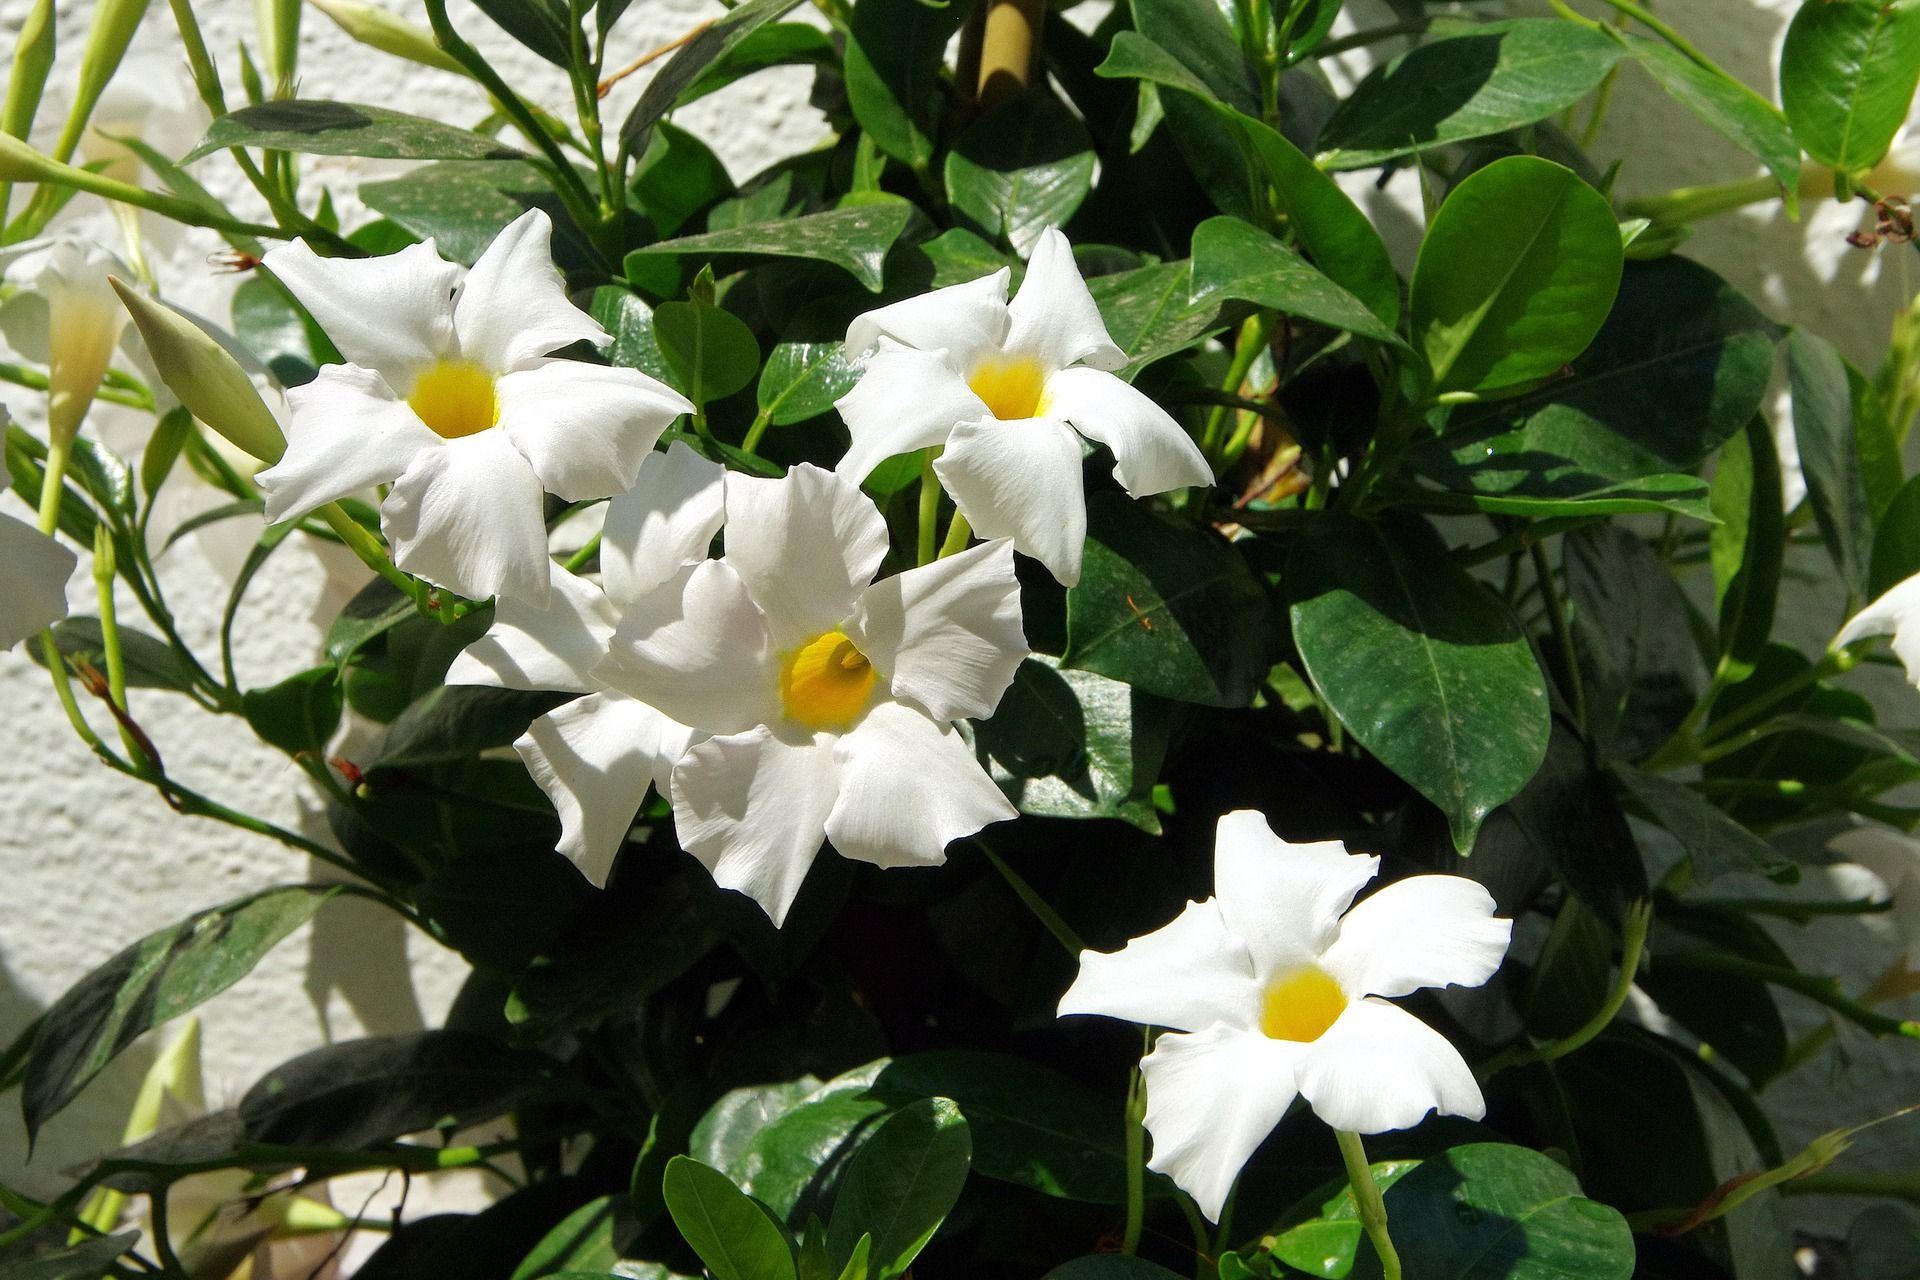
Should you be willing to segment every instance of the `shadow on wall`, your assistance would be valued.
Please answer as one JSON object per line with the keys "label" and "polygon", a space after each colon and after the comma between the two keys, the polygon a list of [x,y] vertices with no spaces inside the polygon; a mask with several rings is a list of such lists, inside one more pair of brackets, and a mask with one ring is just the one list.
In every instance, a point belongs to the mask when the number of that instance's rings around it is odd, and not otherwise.
{"label": "shadow on wall", "polygon": [[[401,1034],[424,1030],[427,1022],[416,992],[407,955],[408,925],[398,916],[375,903],[355,898],[331,900],[315,917],[309,933],[303,985],[325,1042],[367,1036]],[[335,995],[346,1004],[361,1027],[359,1032],[334,1027],[330,1009]],[[308,879],[319,884],[339,880],[339,872],[316,860],[309,860]],[[307,830],[307,835],[326,840],[325,831]],[[318,827],[318,822],[303,822],[302,827]]]}

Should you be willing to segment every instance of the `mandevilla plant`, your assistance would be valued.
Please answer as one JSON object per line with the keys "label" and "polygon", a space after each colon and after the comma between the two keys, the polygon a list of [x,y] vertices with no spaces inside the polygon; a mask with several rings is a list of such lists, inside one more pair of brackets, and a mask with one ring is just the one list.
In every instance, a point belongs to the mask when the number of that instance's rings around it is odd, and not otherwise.
{"label": "mandevilla plant", "polygon": [[[1861,663],[1920,673],[1920,484],[1900,461],[1920,400],[1920,299],[1870,373],[1679,251],[1740,205],[1859,200],[1855,252],[1906,258],[1920,168],[1899,138],[1920,78],[1920,1],[1805,0],[1789,26],[1777,85],[1744,85],[1642,3],[1551,0],[1551,17],[1396,0],[1383,27],[1331,0],[1125,0],[1110,7],[962,0],[745,0],[629,68],[605,59],[624,0],[478,0],[504,37],[351,0],[313,2],[369,50],[465,77],[491,109],[468,128],[326,97],[297,71],[299,4],[267,3],[233,78],[211,58],[190,0],[167,6],[208,125],[195,146],[162,144],[158,113],[112,107],[144,0],[98,0],[84,49],[55,57],[52,0],[37,0],[15,48],[0,121],[6,471],[39,525],[0,515],[0,644],[27,646],[84,744],[184,816],[230,824],[341,873],[206,907],[87,973],[0,1054],[31,1139],[129,1045],[232,985],[288,934],[345,896],[375,901],[473,966],[442,1028],[328,1044],[209,1110],[190,1016],[158,1054],[120,1150],[87,1163],[49,1200],[0,1186],[0,1260],[18,1277],[436,1276],[883,1280],[888,1277],[1781,1277],[1793,1272],[1779,1196],[1868,1186],[1834,1170],[1855,1129],[1783,1147],[1765,1090],[1864,1037],[1920,1037],[1890,1006],[1920,991],[1920,812],[1889,792],[1920,781],[1920,742],[1847,683]],[[286,752],[324,806],[328,836],[288,831],[174,777],[141,706],[178,697]],[[1589,153],[1617,80],[1648,76],[1764,174],[1622,202],[1616,156]],[[310,669],[261,687],[236,668],[234,617],[268,558],[300,544],[365,568]],[[738,183],[674,109],[768,67],[809,67],[833,136]],[[239,533],[217,655],[184,639],[155,563],[180,536]],[[500,1198],[475,1214],[355,1216],[332,1178],[487,1170]],[[1903,955],[1858,992],[1795,957],[1794,923],[1888,911]],[[1334,175],[1416,169],[1427,208],[1410,279]],[[224,315],[154,273],[144,238],[162,222],[223,242],[238,284]],[[509,36],[570,76],[573,119],[540,109],[479,51]],[[420,162],[357,188],[355,223],[301,174],[313,153]],[[1856,901],[1783,891],[1826,840],[1885,887]],[[1341,96],[1322,60],[1358,50],[1375,69]],[[1880,1205],[1875,1226],[1909,1264],[1920,1237]],[[621,120],[602,105],[643,63],[648,78]]]}

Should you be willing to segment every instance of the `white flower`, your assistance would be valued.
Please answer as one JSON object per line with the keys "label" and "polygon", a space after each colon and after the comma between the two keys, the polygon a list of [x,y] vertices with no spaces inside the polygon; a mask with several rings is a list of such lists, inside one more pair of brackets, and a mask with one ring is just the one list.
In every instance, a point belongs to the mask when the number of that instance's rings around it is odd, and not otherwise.
{"label": "white flower", "polygon": [[53,441],[71,442],[92,404],[129,317],[108,283],[108,275],[129,275],[128,268],[92,236],[77,232],[65,232],[16,246],[6,252],[5,282],[20,289],[0,310],[0,324],[9,343],[25,357],[47,366],[49,378],[48,429]]}
{"label": "white flower", "polygon": [[1830,650],[1837,652],[1862,639],[1877,636],[1892,636],[1892,649],[1904,666],[1910,682],[1920,688],[1920,574],[1916,574],[1890,588],[1849,620],[1831,643]]}
{"label": "white flower", "polygon": [[[67,615],[65,588],[78,560],[73,552],[25,522],[0,514],[0,650],[8,649]],[[0,425],[4,425],[5,415],[0,411]]]}
{"label": "white flower", "polygon": [[1086,530],[1081,436],[1107,446],[1115,457],[1114,476],[1135,497],[1213,482],[1205,457],[1182,428],[1153,401],[1110,372],[1127,364],[1127,357],[1112,341],[1061,232],[1049,228],[1035,248],[1019,293],[1007,302],[1008,269],[863,314],[848,329],[849,355],[869,353],[860,383],[836,404],[853,438],[836,471],[859,482],[890,456],[943,445],[934,469],[959,510],[983,538],[1010,537],[1016,549],[1039,560],[1065,585],[1078,581]]}
{"label": "white flower", "polygon": [[1872,826],[1860,826],[1842,833],[1828,842],[1828,849],[1869,871],[1883,883],[1892,903],[1890,914],[1893,927],[1906,947],[1909,962],[1920,962],[1920,841],[1892,829]]}
{"label": "white flower", "polygon": [[291,414],[286,455],[260,476],[269,521],[281,521],[380,482],[394,486],[382,507],[382,526],[400,567],[469,597],[520,596],[544,604],[550,591],[542,490],[572,501],[608,496],[632,486],[640,465],[672,418],[692,408],[677,392],[635,370],[544,357],[578,339],[604,345],[610,336],[568,301],[549,254],[550,221],[534,209],[503,230],[468,272],[439,258],[431,240],[384,257],[363,260],[321,259],[301,241],[268,252],[264,262],[320,323],[348,363],[324,367],[313,381],[287,393]]}
{"label": "white flower", "polygon": [[596,676],[705,735],[672,768],[670,792],[680,844],[707,865],[720,885],[747,893],[781,924],[824,837],[844,856],[884,866],[939,864],[947,842],[1015,814],[952,723],[991,714],[1026,654],[1011,545],[1002,540],[872,583],[887,549],[887,528],[874,504],[847,480],[803,463],[778,480],[728,474],[724,484],[725,557],[680,569],[662,587],[629,605]]}
{"label": "white flower", "polygon": [[547,608],[503,597],[488,633],[454,660],[446,682],[568,692],[583,695],[535,719],[514,747],[555,806],[563,829],[557,849],[575,861],[590,881],[602,887],[650,783],[667,795],[673,766],[700,735],[648,705],[602,683],[593,669],[606,654],[621,611],[687,567],[704,559],[723,518],[723,469],[676,441],[667,452],[648,455],[633,489],[609,503],[601,546],[604,588],[555,566]]}
{"label": "white flower", "polygon": [[1347,911],[1356,893],[1376,875],[1377,857],[1347,853],[1338,841],[1293,845],[1275,836],[1259,813],[1242,810],[1223,816],[1217,830],[1214,898],[1191,904],[1167,926],[1133,940],[1117,953],[1082,952],[1080,973],[1060,1003],[1060,1014],[1102,1014],[1169,1028],[1142,1063],[1147,1092],[1146,1126],[1154,1141],[1150,1167],[1167,1174],[1215,1221],[1241,1167],[1300,1095],[1333,1128],[1364,1134],[1411,1127],[1430,1111],[1479,1119],[1485,1104],[1471,1070],[1447,1039],[1387,1000],[1428,986],[1483,984],[1498,969],[1510,938],[1511,921],[1494,917],[1494,903],[1483,886],[1459,876],[1420,875],[1390,884]]}

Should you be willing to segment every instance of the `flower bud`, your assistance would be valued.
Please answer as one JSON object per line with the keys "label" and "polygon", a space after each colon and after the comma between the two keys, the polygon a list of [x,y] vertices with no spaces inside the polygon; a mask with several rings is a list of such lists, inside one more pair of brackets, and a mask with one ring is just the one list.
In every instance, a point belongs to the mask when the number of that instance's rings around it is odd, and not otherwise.
{"label": "flower bud", "polygon": [[328,16],[355,40],[371,48],[423,65],[466,75],[465,69],[435,43],[430,32],[389,11],[361,0],[309,0],[313,5]]}
{"label": "flower bud", "polygon": [[30,131],[55,54],[56,38],[52,0],[38,0],[28,15],[18,35],[6,92],[4,107],[0,107],[0,131],[15,138],[25,138]]}
{"label": "flower bud", "polygon": [[292,98],[298,50],[298,35],[301,13],[301,0],[256,0],[255,6],[262,51],[273,87],[273,97],[278,98]]}
{"label": "flower bud", "polygon": [[81,61],[72,106],[53,154],[55,159],[65,161],[73,155],[95,105],[117,69],[148,7],[149,0],[101,0],[96,7]]}
{"label": "flower bud", "polygon": [[196,417],[243,451],[267,463],[277,462],[285,450],[285,439],[278,421],[236,358],[207,332],[178,310],[145,295],[118,278],[110,281],[142,336],[162,381]]}

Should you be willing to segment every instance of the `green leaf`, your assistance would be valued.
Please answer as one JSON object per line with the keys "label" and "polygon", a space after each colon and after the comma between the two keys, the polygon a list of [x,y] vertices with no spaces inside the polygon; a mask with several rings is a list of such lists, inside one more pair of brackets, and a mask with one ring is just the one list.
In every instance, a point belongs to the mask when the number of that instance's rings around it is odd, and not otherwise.
{"label": "green leaf", "polygon": [[[1272,1241],[1271,1254],[1276,1258],[1294,1268],[1315,1276],[1344,1277],[1351,1271],[1363,1231],[1350,1187],[1343,1185],[1321,1204],[1318,1216],[1279,1232]],[[1369,1167],[1377,1187],[1383,1192],[1421,1163],[1416,1160],[1370,1162]],[[1233,1254],[1221,1258],[1220,1280],[1228,1280],[1230,1260],[1240,1262]],[[1248,1269],[1242,1273],[1248,1276],[1257,1274]]]}
{"label": "green leaf", "polygon": [[884,153],[921,171],[933,158],[938,123],[945,108],[939,73],[947,44],[958,28],[968,6],[956,3],[931,4],[916,0],[856,0],[848,29],[844,73],[848,105],[860,127]]}
{"label": "green leaf", "polygon": [[1532,156],[1510,156],[1486,165],[1455,187],[1433,218],[1418,258],[1409,295],[1413,336],[1431,366],[1434,391],[1492,391],[1548,376],[1582,353],[1599,331],[1615,301],[1622,273],[1623,249],[1609,202],[1569,169]]}
{"label": "green leaf", "polygon": [[835,1181],[859,1145],[867,1139],[891,1105],[889,1100],[869,1093],[869,1086],[881,1063],[859,1068],[818,1087],[796,1106],[775,1116],[724,1167],[729,1177],[788,1224],[797,1225],[829,1203]]}
{"label": "green leaf", "polygon": [[1620,44],[1601,31],[1557,19],[1522,19],[1485,24],[1461,35],[1427,42],[1372,71],[1337,108],[1319,135],[1320,165],[1329,170],[1369,168],[1388,160],[1446,144],[1493,135],[1548,118],[1596,89],[1625,51]]}
{"label": "green leaf", "polygon": [[487,1120],[513,1109],[542,1086],[553,1066],[551,1060],[472,1033],[438,1030],[338,1042],[311,1051],[270,1070],[239,1100],[238,1111],[249,1141],[355,1150],[432,1128],[450,1129]]}
{"label": "green leaf", "polygon": [[1192,235],[1191,301],[1197,304],[1212,296],[1242,299],[1287,315],[1297,316],[1397,346],[1405,346],[1397,333],[1361,301],[1273,237],[1239,219],[1221,215],[1201,222]]}
{"label": "green leaf", "polygon": [[1762,418],[1755,416],[1743,436],[1723,450],[1710,487],[1713,509],[1722,522],[1711,531],[1710,544],[1719,625],[1720,673],[1733,683],[1750,676],[1771,635],[1784,557],[1785,530],[1778,459],[1769,428]]}
{"label": "green leaf", "polygon": [[1430,529],[1411,525],[1392,530],[1347,519],[1322,518],[1294,547],[1286,567],[1294,640],[1312,681],[1358,742],[1446,813],[1456,848],[1468,851],[1486,814],[1519,792],[1544,761],[1551,729],[1546,685],[1525,635],[1504,604],[1450,560]]}
{"label": "green leaf", "polygon": [[547,61],[564,69],[571,66],[570,16],[565,0],[474,0],[475,5],[517,41]]}
{"label": "green leaf", "polygon": [[1570,1036],[1604,1008],[1611,987],[1615,937],[1607,921],[1570,893],[1559,908],[1528,983],[1523,1017],[1529,1034],[1539,1041]]}
{"label": "green leaf", "polygon": [[612,336],[612,342],[602,351],[609,363],[620,367],[635,368],[679,390],[675,374],[659,347],[654,330],[653,309],[630,290],[616,285],[599,287],[593,293],[589,308],[590,314]]}
{"label": "green leaf", "polygon": [[[1447,1276],[1457,1280],[1548,1280],[1577,1275],[1582,1280],[1627,1280],[1634,1272],[1635,1246],[1627,1221],[1613,1207],[1585,1198],[1572,1172],[1542,1153],[1505,1143],[1475,1143],[1452,1148],[1424,1161],[1383,1194],[1393,1241],[1408,1276]],[[1362,1246],[1356,1274],[1375,1274],[1370,1241]]]}
{"label": "green leaf", "polygon": [[88,974],[57,1000],[41,1018],[24,1078],[21,1103],[30,1143],[46,1120],[71,1102],[88,1082],[142,1033],[191,1010],[244,977],[273,946],[306,921],[339,889],[305,885],[276,888],[206,910],[143,938]]}
{"label": "green leaf", "polygon": [[1851,380],[1857,376],[1833,344],[1804,330],[1796,330],[1788,336],[1786,348],[1794,434],[1809,499],[1823,541],[1850,598],[1867,592],[1873,533],[1872,512],[1866,492],[1859,426],[1854,421]]}
{"label": "green leaf", "polygon": [[933,266],[933,276],[929,283],[934,288],[971,281],[993,273],[1003,267],[1014,265],[1002,251],[973,232],[956,226],[917,246],[915,250],[929,259]]}
{"label": "green leaf", "polygon": [[1415,479],[1440,488],[1416,486],[1397,496],[1400,503],[1417,509],[1443,511],[1475,510],[1495,514],[1536,518],[1560,518],[1667,512],[1709,522],[1713,520],[1706,483],[1694,475],[1662,473],[1624,478],[1596,475],[1580,462],[1531,447],[1522,432],[1455,442],[1451,438],[1421,442],[1403,454],[1400,463]]}
{"label": "green leaf", "polygon": [[1120,495],[1100,493],[1088,500],[1088,529],[1081,580],[1067,592],[1068,644],[1060,665],[1094,672],[1164,697],[1222,707],[1246,707],[1268,667],[1265,649],[1268,614],[1265,592],[1238,550],[1211,533],[1164,519]]}
{"label": "green leaf", "polygon": [[1260,91],[1252,69],[1221,9],[1205,0],[1134,0],[1131,6],[1138,38],[1161,49],[1194,77],[1210,95],[1243,114],[1254,115],[1260,111]]}
{"label": "green leaf", "polygon": [[1691,470],[1745,425],[1761,407],[1771,373],[1778,328],[1721,278],[1688,259],[1673,256],[1627,265],[1612,311],[1596,338],[1563,375],[1526,395],[1492,404],[1456,407],[1448,421],[1445,444],[1464,463],[1476,457],[1541,455],[1565,459],[1585,473],[1617,482]]}
{"label": "green leaf", "polygon": [[[175,692],[186,692],[195,687],[188,669],[173,649],[164,642],[144,632],[121,624],[117,626],[128,687],[164,689]],[[107,669],[103,634],[99,618],[91,615],[75,615],[57,622],[51,628],[57,650],[69,659],[85,660],[104,674]],[[29,645],[26,652],[37,663],[44,664],[44,657],[38,645]]]}
{"label": "green leaf", "polygon": [[653,255],[669,254],[708,257],[732,254],[805,258],[829,262],[844,268],[872,292],[881,289],[883,264],[889,249],[905,229],[913,210],[908,202],[890,197],[882,202],[860,205],[773,222],[731,228],[657,242],[628,254],[628,263]]}
{"label": "green leaf", "polygon": [[835,67],[838,60],[833,43],[827,32],[806,23],[770,23],[752,30],[699,74],[680,96],[680,106],[692,102],[758,71],[784,65],[811,65],[822,68]]}
{"label": "green leaf", "polygon": [[767,1211],[741,1191],[722,1173],[681,1155],[668,1162],[662,1186],[666,1204],[677,1228],[716,1280],[791,1280],[797,1275],[793,1241]]}
{"label": "green leaf", "polygon": [[1626,33],[1620,37],[1636,61],[1658,81],[1668,94],[1749,154],[1760,160],[1781,185],[1789,216],[1797,216],[1801,147],[1781,110],[1740,81],[1719,70],[1704,67],[1664,41]]}
{"label": "green leaf", "polygon": [[944,163],[945,185],[955,212],[988,238],[1004,238],[1022,257],[1030,255],[1046,228],[1064,226],[1089,194],[1096,165],[1092,141],[1080,120],[1051,94],[1024,94],[982,116],[957,138]]}
{"label": "green leaf", "polygon": [[671,236],[699,212],[734,194],[735,186],[722,161],[700,138],[664,120],[657,124],[629,185],[629,194],[647,216],[659,236]]}
{"label": "green leaf", "polygon": [[357,191],[364,204],[419,238],[434,238],[438,252],[450,260],[471,265],[506,226],[530,209],[539,207],[549,214],[554,226],[554,254],[563,265],[591,261],[593,250],[540,176],[529,165],[494,161],[449,161],[417,168],[400,177],[362,185]]}
{"label": "green leaf", "polygon": [[747,0],[715,18],[685,43],[651,78],[620,128],[620,149],[628,155],[645,151],[651,131],[709,66],[723,60],[755,30],[779,18],[797,5],[800,0]]}
{"label": "green leaf", "polygon": [[172,471],[184,447],[195,431],[193,415],[182,406],[177,406],[160,417],[142,455],[139,475],[142,494],[150,501]]}
{"label": "green leaf", "polygon": [[1190,263],[1182,261],[1154,265],[1087,280],[1088,287],[1111,337],[1130,357],[1130,362],[1118,375],[1130,380],[1148,364],[1187,349],[1232,322],[1230,314],[1217,296],[1196,304],[1190,298]]}
{"label": "green leaf", "polygon": [[675,381],[698,406],[737,392],[752,381],[759,368],[761,352],[749,326],[731,313],[707,301],[665,302],[653,311],[654,336],[663,357],[676,375]]}
{"label": "green leaf", "polygon": [[1691,788],[1679,782],[1630,769],[1622,769],[1615,773],[1627,794],[1659,825],[1673,835],[1687,852],[1697,882],[1705,883],[1726,874],[1760,874],[1787,883],[1798,879],[1799,867]]}
{"label": "green leaf", "polygon": [[62,1249],[54,1254],[9,1263],[6,1274],[9,1280],[98,1280],[118,1257],[140,1244],[141,1232],[132,1231],[110,1236],[90,1238]]}
{"label": "green leaf", "polygon": [[249,147],[303,153],[391,159],[474,160],[526,159],[522,152],[495,139],[443,123],[374,106],[323,100],[288,99],[261,103],[234,111],[213,121],[201,142],[181,160],[185,164],[230,147]]}
{"label": "green leaf", "polygon": [[1908,113],[1920,74],[1920,0],[1805,0],[1790,23],[1780,55],[1780,92],[1785,114],[1812,161],[1851,174],[1870,169],[1882,159]]}
{"label": "green leaf", "polygon": [[1665,743],[1694,706],[1702,680],[1700,656],[1689,625],[1689,603],[1664,561],[1638,536],[1618,524],[1598,524],[1566,535],[1562,544],[1566,593],[1573,612],[1572,631],[1585,679],[1589,732],[1595,744],[1614,758],[1640,760]]}
{"label": "green leaf", "polygon": [[415,767],[466,759],[489,749],[508,746],[525,732],[532,720],[566,699],[568,695],[472,685],[439,685],[410,703],[358,757],[363,769]]}
{"label": "green leaf", "polygon": [[541,1277],[575,1275],[599,1275],[611,1277],[621,1258],[613,1238],[617,1209],[617,1197],[609,1195],[593,1199],[572,1212],[542,1238],[513,1271],[509,1280],[537,1280]]}
{"label": "green leaf", "polygon": [[343,706],[343,692],[336,666],[328,665],[304,671],[276,684],[246,691],[242,698],[242,711],[249,725],[261,739],[291,755],[322,752],[340,723]]}
{"label": "green leaf", "polygon": [[1086,671],[1058,670],[1049,658],[1033,657],[1022,663],[992,717],[975,724],[975,748],[995,782],[1023,814],[1073,818],[1116,818],[1157,835],[1161,823],[1149,796],[1166,752],[1169,716],[1162,702],[1123,683]]}
{"label": "green leaf", "polygon": [[376,578],[354,595],[330,624],[323,645],[323,651],[328,660],[342,667],[352,660],[364,646],[416,614],[414,602],[385,579]]}
{"label": "green leaf", "polygon": [[862,369],[846,356],[843,343],[829,342],[779,342],[769,355],[758,382],[757,401],[759,409],[774,426],[790,425],[825,413],[858,382]]}
{"label": "green leaf", "polygon": [[1902,485],[1883,513],[1874,534],[1869,575],[1869,597],[1876,598],[1902,581],[1920,572],[1920,476],[1915,476]]}
{"label": "green leaf", "polygon": [[299,386],[311,380],[321,365],[341,361],[338,353],[320,329],[276,280],[257,274],[236,288],[231,305],[233,332],[244,348],[268,368],[283,387]]}
{"label": "green leaf", "polygon": [[828,1234],[829,1253],[842,1267],[853,1259],[856,1246],[863,1237],[870,1237],[869,1265],[876,1280],[904,1274],[955,1205],[967,1178],[972,1148],[967,1122],[952,1100],[931,1098],[903,1107],[887,1118],[854,1156],[836,1193]]}

